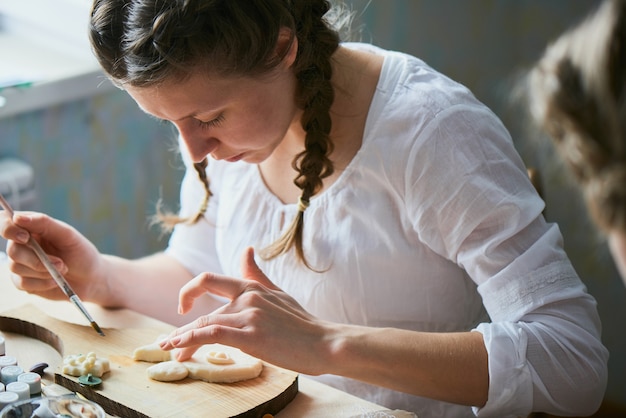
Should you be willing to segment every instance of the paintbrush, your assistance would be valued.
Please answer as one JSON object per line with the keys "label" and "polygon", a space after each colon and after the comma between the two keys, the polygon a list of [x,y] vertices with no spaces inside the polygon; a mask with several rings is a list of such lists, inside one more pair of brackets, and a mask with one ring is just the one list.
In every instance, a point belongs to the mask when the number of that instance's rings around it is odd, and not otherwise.
{"label": "paintbrush", "polygon": [[[80,299],[73,290],[67,281],[59,272],[55,267],[47,255],[36,240],[31,236],[28,241],[27,244],[35,253],[40,260],[44,265],[57,284],[70,300],[80,311],[89,322],[91,326],[96,332],[102,336],[105,335],[101,329],[88,312]],[[5,198],[4,198],[0,192],[0,205],[12,217],[15,212],[13,210]]]}

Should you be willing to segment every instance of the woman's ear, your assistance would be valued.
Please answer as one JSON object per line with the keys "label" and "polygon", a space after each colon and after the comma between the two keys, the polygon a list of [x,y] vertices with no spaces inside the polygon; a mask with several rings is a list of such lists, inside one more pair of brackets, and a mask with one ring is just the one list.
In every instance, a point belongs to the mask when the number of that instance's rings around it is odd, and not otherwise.
{"label": "woman's ear", "polygon": [[282,57],[282,64],[286,69],[292,66],[296,60],[298,48],[298,38],[293,33],[293,31],[285,27],[281,28],[279,33],[275,52],[278,57]]}

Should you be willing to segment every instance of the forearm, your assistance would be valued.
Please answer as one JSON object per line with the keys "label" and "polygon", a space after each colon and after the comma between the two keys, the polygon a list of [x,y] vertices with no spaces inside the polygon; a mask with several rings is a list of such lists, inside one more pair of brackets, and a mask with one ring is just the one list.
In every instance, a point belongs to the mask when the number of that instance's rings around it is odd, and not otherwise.
{"label": "forearm", "polygon": [[394,329],[376,329],[340,325],[335,331],[329,351],[329,369],[332,373],[416,395],[469,406],[481,406],[486,403],[489,385],[487,352],[481,334],[477,332],[451,333],[424,333]]}
{"label": "forearm", "polygon": [[180,288],[192,278],[192,274],[177,261],[164,253],[159,253],[136,260],[130,260],[108,255],[103,256],[106,272],[106,278],[98,291],[99,295],[96,301],[106,307],[131,309],[141,313],[173,324],[180,325],[209,312],[217,307],[222,303],[209,296],[200,299],[190,314],[183,317],[177,314],[178,306],[178,297]]}

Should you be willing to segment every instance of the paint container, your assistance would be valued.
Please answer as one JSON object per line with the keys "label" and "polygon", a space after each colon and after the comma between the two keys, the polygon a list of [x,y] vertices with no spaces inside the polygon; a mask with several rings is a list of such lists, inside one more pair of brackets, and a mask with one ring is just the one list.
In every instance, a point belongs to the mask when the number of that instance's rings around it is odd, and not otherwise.
{"label": "paint container", "polygon": [[[74,395],[57,397],[42,397],[32,398],[25,401],[12,402],[10,406],[3,407],[0,402],[0,417],[3,418],[29,417],[33,416],[38,417],[53,417],[76,418],[86,417],[99,418],[104,418],[107,416],[101,406],[89,400],[79,398]],[[17,396],[14,392],[13,395]]]}
{"label": "paint container", "polygon": [[19,375],[25,372],[20,366],[13,365],[11,366],[3,367],[0,371],[0,381],[6,385],[7,387],[9,383],[16,382]]}
{"label": "paint container", "polygon": [[18,375],[17,381],[25,383],[29,385],[29,391],[30,397],[35,397],[41,395],[42,388],[41,383],[41,377],[39,374],[32,372],[26,372]]}
{"label": "paint container", "polygon": [[30,399],[30,387],[27,383],[15,381],[10,383],[6,385],[6,392],[12,392],[17,393],[20,401],[26,400]]}
{"label": "paint container", "polygon": [[9,366],[13,366],[17,365],[17,358],[13,356],[7,355],[2,355],[4,356],[0,356],[0,371],[5,367]]}
{"label": "paint container", "polygon": [[16,402],[19,400],[19,396],[17,393],[13,392],[8,392],[4,391],[6,392],[0,392],[0,409],[1,409],[8,405]]}

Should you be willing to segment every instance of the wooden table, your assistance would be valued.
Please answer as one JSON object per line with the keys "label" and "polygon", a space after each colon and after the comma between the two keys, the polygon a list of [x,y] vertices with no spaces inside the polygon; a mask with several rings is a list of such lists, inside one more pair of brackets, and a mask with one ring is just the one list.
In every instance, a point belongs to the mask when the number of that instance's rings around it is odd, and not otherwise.
{"label": "wooden table", "polygon": [[[299,392],[294,399],[275,418],[286,418],[301,417],[314,418],[366,416],[371,412],[386,410],[383,407],[361,399],[300,375],[299,380]],[[52,316],[59,318],[67,318],[75,315],[80,322],[80,315],[71,303],[63,301],[55,302],[42,299],[19,291],[15,288],[10,280],[4,254],[0,252],[0,312],[11,310],[30,303]],[[129,310],[107,310],[92,304],[86,304],[88,309],[101,326],[121,328],[131,326],[138,329],[146,319],[141,315]],[[53,348],[43,343],[34,348],[32,339],[25,337],[22,341],[19,337],[13,343],[19,345],[27,345],[24,350],[20,350],[21,355],[28,357],[24,360],[26,364],[44,361],[52,365],[57,364],[62,360],[57,352]]]}

